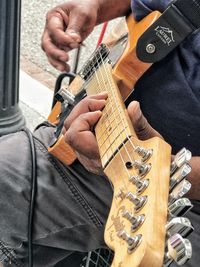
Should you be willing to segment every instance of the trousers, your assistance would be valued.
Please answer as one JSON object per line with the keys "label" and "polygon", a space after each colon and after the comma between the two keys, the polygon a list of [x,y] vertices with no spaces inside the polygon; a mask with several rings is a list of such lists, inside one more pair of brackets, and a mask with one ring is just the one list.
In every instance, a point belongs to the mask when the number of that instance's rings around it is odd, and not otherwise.
{"label": "trousers", "polygon": [[[33,244],[33,263],[34,267],[76,267],[75,264],[70,263],[70,257],[76,253],[81,254],[93,250],[106,247],[103,237],[105,225],[113,195],[112,187],[107,177],[97,175],[90,173],[76,160],[70,167],[65,165],[49,154],[47,149],[53,137],[54,128],[46,123],[42,123],[34,132],[34,141],[36,149],[37,167],[37,187],[34,211]],[[30,144],[27,135],[23,130],[19,132],[7,135],[0,138],[0,262],[6,267],[21,267],[28,266],[28,241],[27,237],[28,221],[28,217],[30,206],[31,178],[31,170],[32,166]],[[195,227],[195,232],[190,236],[193,246],[194,256],[185,266],[190,266],[197,267],[200,262],[199,243],[200,232],[199,221],[200,215],[199,202],[195,201],[194,209],[188,215]]]}

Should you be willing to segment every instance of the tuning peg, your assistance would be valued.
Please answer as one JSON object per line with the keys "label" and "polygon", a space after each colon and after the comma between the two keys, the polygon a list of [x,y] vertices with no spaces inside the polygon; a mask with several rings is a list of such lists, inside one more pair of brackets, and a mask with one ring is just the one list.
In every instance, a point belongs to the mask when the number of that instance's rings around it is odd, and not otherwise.
{"label": "tuning peg", "polygon": [[141,147],[137,146],[135,149],[135,153],[136,152],[142,157],[142,161],[143,163],[147,161],[152,155],[153,154],[153,150],[151,149],[145,149]]}
{"label": "tuning peg", "polygon": [[138,247],[142,240],[142,235],[140,234],[133,237],[132,237],[123,230],[122,230],[118,232],[118,237],[121,238],[127,242],[128,246],[128,251],[129,255],[131,253]]}
{"label": "tuning peg", "polygon": [[127,210],[124,210],[122,214],[123,217],[130,221],[132,225],[131,227],[131,231],[133,232],[137,230],[143,223],[145,220],[145,216],[144,214],[140,215],[134,215]]}
{"label": "tuning peg", "polygon": [[176,200],[173,204],[169,205],[168,210],[169,216],[172,217],[182,216],[188,212],[193,206],[190,200],[186,198],[183,198]]}
{"label": "tuning peg", "polygon": [[179,184],[175,186],[175,187],[172,191],[169,196],[169,201],[170,205],[176,200],[183,197],[190,189],[191,187],[191,183],[185,179],[183,179]]}
{"label": "tuning peg", "polygon": [[126,196],[126,198],[127,198],[132,202],[135,204],[135,212],[137,212],[146,204],[147,200],[147,196],[143,196],[139,197],[136,195],[130,192],[128,192]]}
{"label": "tuning peg", "polygon": [[129,178],[129,182],[130,181],[136,186],[137,190],[137,195],[139,195],[145,191],[149,184],[149,179],[142,180],[137,176],[132,176]]}
{"label": "tuning peg", "polygon": [[174,260],[178,265],[182,265],[185,263],[191,258],[192,254],[192,247],[190,241],[187,239],[182,238],[181,235],[177,234],[176,234],[169,238],[167,243],[168,251],[165,255],[163,267],[168,267]]}
{"label": "tuning peg", "polygon": [[139,172],[139,174],[142,178],[143,177],[151,170],[151,164],[144,164],[139,161],[135,160],[132,164],[133,168],[134,166],[136,170],[137,168]]}
{"label": "tuning peg", "polygon": [[181,167],[171,176],[170,181],[170,191],[181,181],[191,172],[191,168],[189,164],[186,163]]}
{"label": "tuning peg", "polygon": [[170,237],[177,233],[184,237],[188,236],[194,229],[189,219],[184,217],[175,217],[177,218],[173,218],[170,222],[167,223],[166,228],[167,235]]}
{"label": "tuning peg", "polygon": [[182,148],[175,156],[175,157],[171,165],[170,173],[172,174],[179,168],[184,164],[189,162],[192,156],[191,152],[185,148]]}

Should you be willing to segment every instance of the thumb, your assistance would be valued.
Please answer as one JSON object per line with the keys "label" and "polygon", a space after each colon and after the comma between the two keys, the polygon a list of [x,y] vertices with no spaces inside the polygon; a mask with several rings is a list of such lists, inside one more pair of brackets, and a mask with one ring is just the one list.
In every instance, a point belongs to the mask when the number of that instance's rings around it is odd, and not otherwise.
{"label": "thumb", "polygon": [[140,140],[146,140],[156,136],[162,138],[162,136],[153,128],[151,126],[148,122],[146,118],[144,116],[140,108],[140,106],[139,102],[135,101],[134,101],[130,103],[128,107],[128,113],[137,136]]}
{"label": "thumb", "polygon": [[80,22],[78,22],[76,17],[75,16],[70,19],[69,18],[69,23],[67,28],[66,30],[66,34],[70,36],[75,43],[80,43],[84,40],[83,39],[81,35],[81,27],[82,29]]}
{"label": "thumb", "polygon": [[87,15],[87,13],[86,12],[74,9],[70,12],[69,17],[68,28],[67,26],[66,32],[74,41],[76,43],[81,43],[92,31],[94,27],[96,22],[96,18],[92,16]]}

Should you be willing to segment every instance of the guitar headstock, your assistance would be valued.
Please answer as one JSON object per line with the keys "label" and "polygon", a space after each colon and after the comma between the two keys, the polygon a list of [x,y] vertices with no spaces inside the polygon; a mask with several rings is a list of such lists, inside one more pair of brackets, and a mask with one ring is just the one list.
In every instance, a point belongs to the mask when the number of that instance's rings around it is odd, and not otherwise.
{"label": "guitar headstock", "polygon": [[[177,175],[172,175],[176,181],[173,183],[170,177],[171,153],[171,148],[166,142],[159,138],[153,138],[147,141],[141,141],[137,140],[132,136],[110,162],[105,169],[106,174],[113,184],[114,190],[113,202],[107,222],[105,232],[105,240],[108,246],[113,250],[115,255],[113,260],[112,267],[162,267],[164,260],[167,267],[172,260],[170,255],[175,253],[174,243],[178,242],[185,248],[189,244],[182,244],[184,241],[180,236],[173,235],[177,228],[177,221],[169,223],[170,218],[177,216],[172,214],[174,211],[169,215],[169,206],[173,209],[176,197],[172,200],[173,193],[169,193],[178,182]],[[169,238],[168,247],[171,253],[167,258],[166,242]],[[187,230],[187,234],[193,228],[188,225]],[[179,225],[189,223],[180,221]],[[173,259],[177,257],[172,255]],[[169,198],[171,203],[169,204]]]}

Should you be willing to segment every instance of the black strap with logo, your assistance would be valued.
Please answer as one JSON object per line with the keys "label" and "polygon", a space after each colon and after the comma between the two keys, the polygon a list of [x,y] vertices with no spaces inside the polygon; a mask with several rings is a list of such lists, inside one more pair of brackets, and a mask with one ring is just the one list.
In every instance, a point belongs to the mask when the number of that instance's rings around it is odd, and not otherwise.
{"label": "black strap with logo", "polygon": [[188,35],[200,28],[200,0],[177,0],[172,2],[159,18],[145,31],[138,41],[136,51],[138,58],[142,61],[152,63],[156,62],[161,60],[183,41]]}

